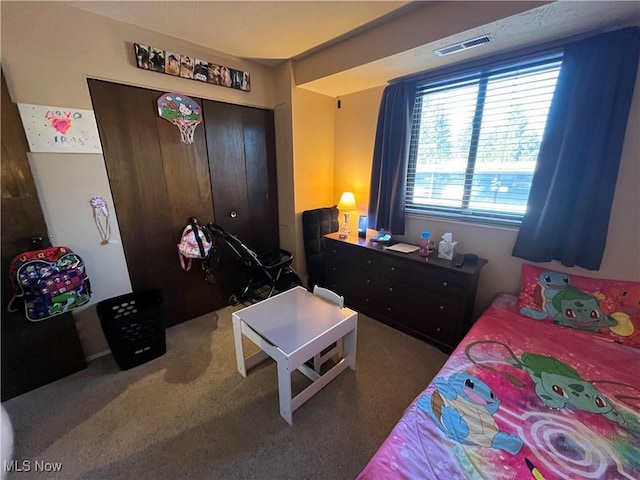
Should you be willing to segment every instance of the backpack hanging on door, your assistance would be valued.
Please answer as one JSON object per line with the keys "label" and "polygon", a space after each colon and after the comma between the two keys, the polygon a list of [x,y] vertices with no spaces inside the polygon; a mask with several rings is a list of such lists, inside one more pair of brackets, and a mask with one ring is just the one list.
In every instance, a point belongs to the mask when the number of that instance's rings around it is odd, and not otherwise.
{"label": "backpack hanging on door", "polygon": [[205,272],[205,279],[207,283],[212,284],[216,283],[216,278],[213,272],[214,265],[217,264],[218,258],[217,252],[213,244],[211,233],[205,227],[198,223],[197,218],[193,217],[189,220],[189,223],[183,230],[181,239],[177,246],[181,268],[186,271],[190,270],[192,263],[192,259],[198,259],[202,260],[202,267]]}
{"label": "backpack hanging on door", "polygon": [[10,265],[10,274],[14,295],[6,309],[10,312],[16,312],[18,308],[16,302],[22,302],[27,319],[34,322],[41,321],[74,309],[89,302],[91,294],[90,284],[83,260],[69,248],[61,246],[56,246],[43,249],[27,251],[15,256]]}

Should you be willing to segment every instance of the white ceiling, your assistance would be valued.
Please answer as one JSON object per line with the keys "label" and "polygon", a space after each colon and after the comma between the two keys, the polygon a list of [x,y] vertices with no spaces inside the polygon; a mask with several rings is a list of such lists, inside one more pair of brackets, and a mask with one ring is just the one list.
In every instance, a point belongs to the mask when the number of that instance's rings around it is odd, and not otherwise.
{"label": "white ceiling", "polygon": [[[439,5],[435,2],[380,1],[376,0],[344,1],[289,0],[285,1],[72,1],[67,3],[80,9],[186,40],[223,53],[273,66],[287,59],[299,59],[341,42],[347,43],[361,34],[370,33],[408,12]],[[466,31],[456,32],[444,38],[320,78],[304,83],[304,88],[335,97],[383,84],[394,78],[463,60],[470,57],[489,54],[588,32],[640,24],[640,1],[570,1],[560,0]],[[457,54],[441,58],[433,54],[434,49],[479,35],[490,35],[494,42]],[[465,8],[463,1],[457,8]]]}
{"label": "white ceiling", "polygon": [[188,1],[78,1],[64,2],[80,9],[183,39],[219,52],[272,65],[297,56],[375,21],[411,3],[407,1],[302,1]]}
{"label": "white ceiling", "polygon": [[[389,80],[463,61],[470,58],[490,55],[593,32],[602,32],[633,25],[640,25],[640,1],[620,1],[616,0],[596,1],[562,1],[557,1],[471,29],[368,63],[305,84],[304,88],[334,97],[386,84]],[[492,37],[492,42],[481,46],[443,57],[434,54],[433,50],[484,35]]]}

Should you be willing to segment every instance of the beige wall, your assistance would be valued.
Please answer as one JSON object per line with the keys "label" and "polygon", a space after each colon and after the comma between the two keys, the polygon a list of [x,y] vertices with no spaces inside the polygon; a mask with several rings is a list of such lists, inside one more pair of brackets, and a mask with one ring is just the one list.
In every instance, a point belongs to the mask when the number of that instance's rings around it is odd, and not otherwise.
{"label": "beige wall", "polygon": [[[66,5],[61,2],[2,2],[2,62],[10,89],[14,101],[46,105],[52,102],[56,105],[90,109],[91,103],[86,81],[87,76],[167,91],[178,91],[199,97],[239,104],[273,108],[275,96],[275,85],[271,68],[227,55],[172,37],[89,13]],[[133,50],[133,42],[169,49],[250,72],[252,82],[252,92],[245,92],[143,70],[136,68]]]}
{"label": "beige wall", "polygon": [[335,99],[299,88],[295,88],[293,120],[294,161],[295,167],[294,178],[296,201],[296,211],[300,212],[309,209],[327,206],[332,201],[334,177],[334,121]]}
{"label": "beige wall", "polygon": [[292,99],[293,79],[290,61],[284,63],[276,69],[277,99],[274,110],[277,159],[279,234],[281,248],[291,251],[296,253],[295,193],[293,178],[294,173],[293,156],[293,146]]}
{"label": "beige wall", "polygon": [[[566,268],[555,261],[541,266],[582,275],[604,278],[640,280],[640,188],[640,138],[637,133],[640,128],[640,75],[639,74],[629,118],[603,262],[600,271],[590,271],[580,268]],[[445,232],[452,232],[455,239],[459,241],[459,252],[464,253],[473,252],[490,261],[482,271],[476,305],[476,313],[484,310],[496,293],[503,291],[517,293],[520,287],[521,259],[510,256],[517,233],[515,229],[480,226],[466,223],[445,221],[417,216],[408,216],[406,223],[405,236],[398,238],[408,243],[418,243],[421,231],[429,230],[436,241]],[[336,132],[335,199],[345,189],[354,188],[359,208],[365,213],[368,205],[369,180],[378,109],[383,87],[351,94],[342,98],[342,109],[336,113]]]}
{"label": "beige wall", "polygon": [[[74,9],[59,2],[1,2],[2,65],[13,102],[87,109],[92,109],[87,82],[87,76],[166,91],[179,91],[193,96],[252,106],[274,108],[278,92],[275,71],[269,67],[234,58],[178,39]],[[91,303],[74,314],[85,354],[91,358],[107,349],[93,306],[100,300],[132,291],[117,225],[115,213],[111,207],[113,219],[112,244],[101,246],[88,200],[97,194],[106,198],[112,208],[109,185],[102,155],[60,154],[30,154],[30,161],[53,244],[67,245],[77,251],[85,260],[94,291]],[[134,62],[133,42],[168,49],[250,72],[253,90],[249,93],[137,69]],[[280,178],[280,184],[291,184],[291,176]],[[286,162],[292,155],[278,153],[278,158]]]}
{"label": "beige wall", "polygon": [[306,280],[306,266],[304,256],[302,222],[302,212],[306,210],[329,206],[333,205],[334,177],[334,121],[335,99],[299,88],[293,88],[293,121],[294,171],[297,253],[295,266],[302,279]]}
{"label": "beige wall", "polygon": [[358,210],[350,215],[349,227],[351,231],[357,231],[357,215],[366,215],[369,199],[371,168],[379,106],[384,87],[383,86],[341,97],[341,108],[336,110],[335,147],[335,178],[334,203],[338,202],[342,192],[350,190],[354,193]]}

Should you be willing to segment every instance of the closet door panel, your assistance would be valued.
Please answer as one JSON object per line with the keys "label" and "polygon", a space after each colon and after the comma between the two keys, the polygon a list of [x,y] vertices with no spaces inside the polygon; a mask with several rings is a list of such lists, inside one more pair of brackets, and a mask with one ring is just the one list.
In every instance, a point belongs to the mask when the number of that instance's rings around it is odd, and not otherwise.
{"label": "closet door panel", "polygon": [[159,287],[158,281],[171,273],[167,260],[172,243],[163,241],[171,232],[172,225],[164,173],[155,117],[153,113],[154,99],[152,92],[144,89],[94,81],[90,81],[93,104],[105,155],[106,165],[121,233],[131,281],[134,290]]}
{"label": "closet door panel", "polygon": [[[170,215],[170,229],[174,237],[178,235],[173,243],[171,254],[176,260],[171,264],[173,268],[172,277],[180,279],[182,314],[187,318],[193,318],[198,316],[207,311],[226,305],[227,296],[223,296],[217,286],[207,287],[207,291],[203,291],[204,274],[200,260],[193,260],[192,270],[184,272],[179,265],[176,245],[188,219],[193,215],[203,225],[214,220],[211,187],[209,175],[204,127],[201,123],[195,128],[193,144],[185,144],[180,141],[180,131],[176,126],[156,115],[156,122],[167,194],[170,200],[168,208]],[[194,99],[201,107],[201,101]],[[160,93],[155,96],[156,102]]]}
{"label": "closet door panel", "polygon": [[177,228],[184,227],[187,219],[183,217],[185,209],[193,208],[193,214],[203,223],[212,221],[213,215],[211,207],[212,203],[211,186],[208,167],[206,160],[207,156],[204,128],[202,124],[198,125],[194,132],[194,143],[189,145],[181,142],[179,128],[156,115],[156,123],[168,196],[171,200],[170,207],[171,216],[174,222],[173,227]]}
{"label": "closet door panel", "polygon": [[264,251],[277,248],[279,244],[278,231],[277,202],[277,190],[275,164],[275,147],[273,121],[273,115],[271,111],[252,108],[244,108],[243,113],[244,125],[243,134],[250,224],[252,228],[251,240],[257,250]]}
{"label": "closet door panel", "polygon": [[250,214],[247,194],[246,169],[244,154],[243,125],[242,111],[238,106],[216,102],[204,100],[204,114],[211,183],[214,197],[214,204],[216,223],[231,233],[239,237],[242,242],[251,246]]}
{"label": "closet door panel", "polygon": [[[239,238],[244,244],[258,253],[276,248],[279,244],[278,229],[275,160],[275,134],[273,124],[273,113],[267,110],[203,100],[208,155],[216,223]],[[220,246],[221,257],[220,275],[224,280],[223,287],[228,295],[246,284],[239,278],[243,270],[235,260],[236,255],[223,242]]]}

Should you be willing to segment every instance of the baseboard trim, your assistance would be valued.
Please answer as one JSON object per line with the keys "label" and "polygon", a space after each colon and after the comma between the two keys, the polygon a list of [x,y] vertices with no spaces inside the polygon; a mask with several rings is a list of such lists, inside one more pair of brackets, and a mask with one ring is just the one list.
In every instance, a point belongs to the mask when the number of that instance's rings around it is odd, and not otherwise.
{"label": "baseboard trim", "polygon": [[111,351],[108,349],[101,352],[94,354],[90,356],[86,357],[86,361],[89,362],[101,357],[111,354]]}

